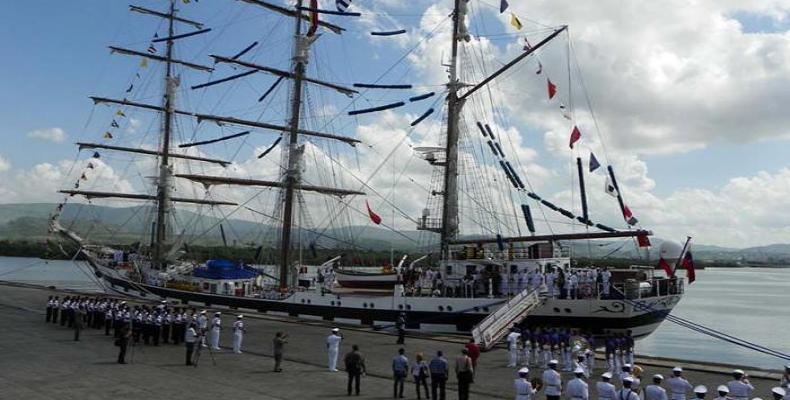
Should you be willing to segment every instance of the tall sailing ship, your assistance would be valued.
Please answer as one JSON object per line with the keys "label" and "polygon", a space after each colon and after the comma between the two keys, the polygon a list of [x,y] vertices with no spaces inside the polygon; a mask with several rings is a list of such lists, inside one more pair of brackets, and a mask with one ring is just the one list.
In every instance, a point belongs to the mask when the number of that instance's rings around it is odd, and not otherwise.
{"label": "tall sailing ship", "polygon": [[[122,98],[90,97],[112,121],[103,142],[78,142],[90,157],[75,164],[84,169],[73,187],[61,191],[66,197],[55,213],[50,230],[78,245],[80,253],[109,290],[145,298],[168,299],[195,306],[220,306],[386,327],[404,313],[409,328],[472,332],[484,343],[492,343],[512,324],[523,320],[532,326],[581,328],[594,334],[631,330],[636,337],[651,334],[683,296],[683,279],[647,268],[611,269],[605,294],[600,269],[580,268],[571,259],[569,242],[617,238],[645,246],[651,231],[635,228],[636,220],[624,202],[612,166],[606,167],[607,191],[616,198],[628,229],[618,230],[589,219],[581,159],[574,162],[581,214],[565,209],[536,194],[518,158],[508,159],[507,133],[495,127],[505,122],[497,82],[509,79],[528,62],[537,69],[528,73],[547,83],[549,99],[557,103],[559,89],[549,78],[540,59],[542,48],[568,35],[566,26],[546,27],[531,33],[540,37],[524,47],[510,62],[493,64],[479,48],[483,45],[468,27],[476,1],[450,0],[453,12],[440,19],[428,39],[449,38],[449,48],[441,55],[448,78],[439,94],[408,83],[381,84],[391,77],[392,66],[372,83],[339,84],[325,64],[330,57],[315,49],[349,32],[341,24],[364,27],[360,15],[382,15],[341,0],[323,9],[317,0],[297,0],[286,5],[263,0],[228,1],[230,8],[266,21],[266,35],[231,55],[211,54],[212,65],[176,52],[177,45],[192,49],[185,43],[216,33],[202,23],[184,16],[203,3],[164,1],[166,10],[130,6],[130,11],[161,22],[147,49],[109,47],[114,52],[140,61]],[[358,248],[354,236],[331,237],[332,227],[352,224],[351,214],[360,214],[377,225],[383,222],[365,198],[377,198],[416,224],[428,249],[383,269],[342,266],[350,263],[343,253]],[[190,241],[201,236],[186,233],[196,214],[215,216],[210,226],[191,227],[190,232],[220,230],[225,241],[224,221],[242,211],[262,218],[262,243],[276,225],[276,254],[268,254],[261,244],[252,263],[220,259],[204,261],[185,258]],[[89,200],[141,201],[156,207],[141,207],[138,218],[150,222],[150,234],[131,246],[107,246],[86,238],[92,233],[78,222],[60,222],[65,202],[86,197]],[[333,132],[361,125],[360,121],[395,123],[391,113],[404,105],[416,107],[433,102],[403,127],[408,134],[381,159],[367,179],[347,165],[371,148],[363,139]],[[409,152],[431,172],[428,205],[417,219],[401,213],[395,203],[404,174],[402,143],[416,128],[431,131],[422,141],[435,140],[431,145],[415,146]],[[125,162],[122,169],[156,170],[154,177],[137,174],[143,184],[105,188],[86,188],[111,162]],[[252,107],[234,104],[246,116],[216,115],[228,99],[250,91],[250,74],[273,80]],[[149,137],[126,147],[113,129],[128,123],[133,113],[149,113],[156,144]],[[566,219],[575,232],[538,234],[532,209]],[[260,153],[252,164],[208,155],[216,145],[233,155],[253,146]],[[336,255],[319,266],[304,265],[302,251],[314,251],[317,243]],[[250,60],[263,53],[266,59],[290,41],[285,69]],[[559,103],[560,113],[572,124],[570,148],[582,135],[573,123],[572,109]],[[552,287],[561,280],[581,279],[570,297]],[[393,169],[389,195],[370,180]],[[388,38],[406,33],[405,29],[371,32],[371,38]],[[254,133],[275,133],[275,141],[255,146]],[[209,140],[197,138],[214,124],[224,133]],[[260,267],[263,260],[276,260],[277,274]],[[277,104],[285,105],[285,124],[277,124]],[[156,72],[163,77],[160,94],[153,96]],[[333,56],[350,49],[330,42]],[[130,187],[150,187],[148,193],[130,193]],[[514,28],[523,29],[516,14],[510,15]],[[216,104],[206,106],[204,97],[216,96]],[[200,93],[198,101],[186,100],[189,92]],[[202,82],[185,88],[187,78]],[[212,112],[191,111],[188,107],[201,107]],[[239,128],[246,130],[230,134],[224,131]]]}

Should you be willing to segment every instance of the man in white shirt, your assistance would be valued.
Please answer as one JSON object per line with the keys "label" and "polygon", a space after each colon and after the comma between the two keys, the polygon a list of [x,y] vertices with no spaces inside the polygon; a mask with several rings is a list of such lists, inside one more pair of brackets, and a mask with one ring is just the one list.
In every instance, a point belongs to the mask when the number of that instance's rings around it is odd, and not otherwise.
{"label": "man in white shirt", "polygon": [[518,360],[518,343],[520,339],[521,335],[518,331],[516,327],[512,327],[510,333],[508,334],[506,339],[508,343],[509,357],[508,367],[516,367]]}
{"label": "man in white shirt", "polygon": [[217,351],[221,350],[219,346],[221,326],[221,317],[220,319],[221,313],[216,311],[212,320],[211,327],[211,346],[212,350]]}
{"label": "man in white shirt", "polygon": [[681,376],[683,371],[681,367],[674,367],[673,370],[673,377],[668,379],[668,385],[670,389],[670,400],[686,400],[686,393],[694,388],[686,379]]}
{"label": "man in white shirt", "polygon": [[589,400],[589,391],[588,384],[582,379],[585,375],[586,371],[581,367],[577,367],[574,371],[575,378],[568,382],[566,389],[566,393],[570,400]]}
{"label": "man in white shirt", "polygon": [[653,376],[653,384],[646,386],[644,393],[644,400],[669,400],[665,389],[660,386],[664,378],[661,374],[657,374]]}
{"label": "man in white shirt", "polygon": [[341,342],[342,338],[339,333],[339,328],[333,328],[332,333],[328,336],[326,341],[328,354],[328,367],[331,372],[336,372],[338,371],[336,367]]}
{"label": "man in white shirt", "polygon": [[629,376],[624,379],[623,384],[623,388],[617,391],[616,398],[615,400],[641,400],[637,392],[632,389],[633,378]]}
{"label": "man in white shirt", "polygon": [[207,333],[208,319],[206,315],[206,311],[202,310],[197,318],[197,328],[199,335],[201,338],[201,343],[202,347],[207,347],[205,334]]}
{"label": "man in white shirt", "polygon": [[607,371],[601,375],[601,381],[596,383],[596,389],[598,397],[598,400],[616,400],[616,390],[614,385],[610,381],[612,377],[612,373]]}
{"label": "man in white shirt", "polygon": [[516,394],[515,400],[531,400],[536,392],[527,378],[528,378],[529,369],[526,367],[522,367],[518,372],[518,377],[514,383]]}
{"label": "man in white shirt", "polygon": [[556,371],[558,364],[558,360],[550,360],[548,364],[548,369],[545,370],[542,377],[545,388],[544,390],[547,400],[559,400],[561,395],[562,382],[561,375]]}
{"label": "man in white shirt", "polygon": [[733,380],[727,383],[730,394],[730,398],[734,400],[748,400],[754,388],[750,383],[744,371],[737,369],[732,372]]}
{"label": "man in white shirt", "polygon": [[606,269],[604,269],[601,273],[602,286],[603,294],[604,297],[608,297],[610,293],[610,288],[611,272]]}
{"label": "man in white shirt", "polygon": [[717,387],[718,397],[713,400],[728,400],[729,389],[728,389],[726,385],[721,385]]}
{"label": "man in white shirt", "polygon": [[198,336],[197,332],[195,328],[194,324],[190,324],[190,325],[185,334],[186,358],[186,365],[188,366],[193,365],[192,361],[192,357],[196,340]]}
{"label": "man in white shirt", "polygon": [[707,392],[707,387],[703,385],[699,385],[694,388],[694,391],[696,399],[700,400],[704,400],[706,396]]}

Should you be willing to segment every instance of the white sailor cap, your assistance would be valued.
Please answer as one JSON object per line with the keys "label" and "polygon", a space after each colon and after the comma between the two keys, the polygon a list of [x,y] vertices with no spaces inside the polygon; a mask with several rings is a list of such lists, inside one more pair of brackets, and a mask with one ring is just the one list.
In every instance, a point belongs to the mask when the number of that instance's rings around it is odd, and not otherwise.
{"label": "white sailor cap", "polygon": [[518,374],[527,374],[529,373],[529,369],[526,367],[522,367],[522,368],[518,370]]}
{"label": "white sailor cap", "polygon": [[339,328],[336,328],[336,327],[332,329],[332,332],[339,332]]}
{"label": "white sailor cap", "polygon": [[776,387],[772,388],[772,393],[776,394],[776,395],[784,397],[786,395],[786,391],[784,388],[780,387]]}
{"label": "white sailor cap", "polygon": [[612,373],[607,371],[600,375],[604,378],[609,379],[610,379],[614,376],[613,375]]}
{"label": "white sailor cap", "polygon": [[717,387],[717,392],[724,393],[729,393],[729,390],[727,386],[725,385],[721,385]]}
{"label": "white sailor cap", "polygon": [[737,375],[745,375],[745,372],[743,370],[739,369],[734,369],[736,370],[733,370],[732,374]]}
{"label": "white sailor cap", "polygon": [[161,304],[165,304],[168,302],[165,300],[161,300],[160,304],[161,302]]}
{"label": "white sailor cap", "polygon": [[682,367],[678,366],[674,367],[672,371],[675,372],[681,372],[683,371]]}
{"label": "white sailor cap", "polygon": [[633,377],[629,376],[627,376],[622,380],[625,382],[633,383],[634,381]]}
{"label": "white sailor cap", "polygon": [[654,375],[653,376],[654,379],[662,380],[664,379],[663,375],[659,374],[656,374]]}
{"label": "white sailor cap", "polygon": [[199,313],[202,314],[206,314],[206,310],[203,310]]}
{"label": "white sailor cap", "polygon": [[242,319],[244,316],[240,314],[240,315],[237,316],[237,319]]}
{"label": "white sailor cap", "polygon": [[785,369],[790,370],[790,364],[786,364],[785,367]]}
{"label": "white sailor cap", "polygon": [[549,361],[548,365],[556,365],[558,364],[558,360],[554,359],[553,359]]}
{"label": "white sailor cap", "polygon": [[218,311],[213,314],[215,315],[221,315],[221,312]]}
{"label": "white sailor cap", "polygon": [[572,372],[575,374],[584,374],[586,372],[583,368],[579,366],[580,367],[576,367],[576,369]]}
{"label": "white sailor cap", "polygon": [[756,397],[751,400],[764,400],[762,398]]}
{"label": "white sailor cap", "polygon": [[631,369],[632,367],[632,365],[627,363],[622,366],[623,369]]}
{"label": "white sailor cap", "polygon": [[699,385],[694,388],[694,393],[701,394],[705,394],[707,393],[707,389],[706,386],[702,385]]}
{"label": "white sailor cap", "polygon": [[126,304],[126,301],[123,301],[120,303],[121,305]]}

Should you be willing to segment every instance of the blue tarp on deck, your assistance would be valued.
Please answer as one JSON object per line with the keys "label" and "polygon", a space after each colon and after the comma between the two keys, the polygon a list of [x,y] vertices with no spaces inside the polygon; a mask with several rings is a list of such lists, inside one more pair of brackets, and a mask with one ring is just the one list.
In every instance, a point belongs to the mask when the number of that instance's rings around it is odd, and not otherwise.
{"label": "blue tarp on deck", "polygon": [[198,267],[193,270],[193,276],[206,279],[226,280],[239,279],[248,279],[255,278],[259,273],[252,269],[230,260],[222,259],[208,260],[205,267]]}

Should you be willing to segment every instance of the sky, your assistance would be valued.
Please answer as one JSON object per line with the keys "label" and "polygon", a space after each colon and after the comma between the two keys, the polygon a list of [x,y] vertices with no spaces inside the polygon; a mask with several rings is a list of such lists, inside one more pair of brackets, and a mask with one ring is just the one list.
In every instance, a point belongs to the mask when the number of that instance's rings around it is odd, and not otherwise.
{"label": "sky", "polygon": [[[474,126],[475,119],[489,122],[499,134],[505,149],[535,191],[578,214],[578,189],[569,169],[575,157],[588,158],[590,152],[616,169],[625,200],[644,226],[662,237],[679,240],[692,235],[698,243],[738,247],[790,242],[790,71],[790,0],[718,0],[646,2],[548,0],[512,1],[506,13],[499,15],[498,0],[470,0],[467,21],[471,41],[462,45],[465,65],[461,76],[472,83],[522,51],[524,37],[535,44],[554,27],[567,24],[570,30],[494,82],[491,92],[465,105],[469,158],[479,165],[485,184],[469,183],[466,190],[502,189],[491,185],[498,166],[473,148],[481,143]],[[153,32],[163,34],[163,26],[156,18],[130,13],[124,1],[77,0],[69,2],[15,1],[0,17],[0,50],[6,57],[0,68],[0,202],[58,202],[57,189],[72,185],[76,159],[82,166],[91,153],[76,151],[73,141],[99,141],[116,109],[95,107],[87,96],[127,97],[156,103],[161,66],[140,67],[137,60],[109,54],[109,44],[145,51]],[[372,203],[385,213],[420,215],[433,172],[407,146],[436,145],[442,117],[440,97],[371,116],[348,118],[342,111],[383,104],[430,91],[443,92],[448,49],[451,1],[355,0],[351,8],[364,14],[359,19],[327,18],[349,29],[343,36],[322,32],[307,72],[342,85],[360,82],[413,83],[414,89],[407,94],[366,92],[357,101],[313,89],[307,127],[352,135],[366,143],[357,152],[306,150],[317,157],[336,157],[352,163],[359,177],[377,169],[392,147],[406,158],[388,163],[367,181],[383,198]],[[210,65],[208,54],[232,55],[254,41],[261,42],[247,57],[259,63],[288,69],[290,20],[230,0],[206,0],[178,5],[184,17],[204,22],[213,32],[180,41],[177,56],[189,61]],[[189,91],[188,86],[239,72],[222,65],[210,76],[183,72],[180,105],[205,112],[227,112],[244,118],[284,124],[286,89],[274,92],[270,103],[255,101],[274,79],[260,76],[202,91]],[[233,153],[238,164],[228,174],[237,176],[274,177],[273,161],[255,158],[276,136],[262,133],[239,144],[196,150],[210,154]],[[158,126],[152,115],[127,110],[116,135],[116,144],[153,145]],[[128,164],[105,156],[96,179],[114,190],[135,191],[148,177],[127,178]],[[600,171],[587,177],[591,204],[605,204],[591,214],[610,225],[624,227],[621,216],[601,189],[605,178]],[[233,133],[242,129],[209,127],[184,120],[178,140],[182,142]],[[568,133],[575,124],[584,134],[575,149],[568,149]],[[522,192],[491,198],[491,202],[529,202]],[[387,38],[369,36],[369,31],[402,29],[408,34]],[[431,105],[438,111],[413,130],[407,128]],[[546,76],[559,85],[558,98],[546,100]],[[163,0],[145,0],[135,3],[156,10],[167,6]],[[413,230],[413,220],[392,221],[394,227]],[[572,121],[563,118],[557,107],[560,102],[569,108]],[[511,11],[524,25],[520,31],[510,25]],[[496,113],[479,106],[486,101],[496,105]],[[321,7],[333,8],[332,2],[324,0]],[[420,184],[408,184],[399,173]],[[544,73],[536,76],[539,61]]]}

